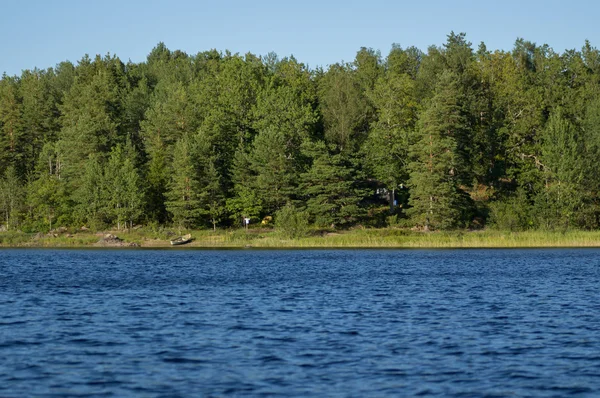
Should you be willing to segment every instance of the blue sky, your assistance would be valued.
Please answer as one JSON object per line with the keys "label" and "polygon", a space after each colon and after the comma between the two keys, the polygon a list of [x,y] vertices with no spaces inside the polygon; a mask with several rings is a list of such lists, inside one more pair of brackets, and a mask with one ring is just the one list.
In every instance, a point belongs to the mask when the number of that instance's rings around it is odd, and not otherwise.
{"label": "blue sky", "polygon": [[556,1],[552,0],[454,1],[422,0],[404,1],[366,0],[326,1],[309,0],[289,2],[282,0],[227,1],[97,0],[29,0],[1,0],[0,5],[0,73],[20,74],[23,69],[51,67],[66,59],[76,63],[85,54],[115,54],[125,61],[141,62],[160,40],[171,50],[179,49],[191,54],[214,48],[219,50],[262,55],[274,50],[280,57],[291,55],[312,67],[352,60],[361,46],[379,49],[385,57],[394,42],[406,47],[413,45],[425,50],[430,45],[442,45],[450,31],[465,32],[475,48],[483,40],[489,49],[510,50],[518,37],[541,44],[548,44],[556,51],[582,47],[585,39],[589,39],[594,47],[600,47],[600,30],[596,21],[600,11],[600,2],[593,0]]}

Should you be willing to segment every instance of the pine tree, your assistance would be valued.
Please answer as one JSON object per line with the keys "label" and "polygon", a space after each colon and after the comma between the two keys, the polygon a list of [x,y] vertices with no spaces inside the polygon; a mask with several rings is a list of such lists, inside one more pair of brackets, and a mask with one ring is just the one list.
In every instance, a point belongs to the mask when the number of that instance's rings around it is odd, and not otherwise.
{"label": "pine tree", "polygon": [[362,176],[352,164],[347,156],[339,153],[330,153],[324,142],[312,143],[305,144],[305,151],[313,160],[312,165],[308,171],[300,175],[300,191],[306,204],[306,209],[317,225],[339,227],[345,227],[356,223],[365,213],[362,203],[371,192],[362,185]]}
{"label": "pine tree", "polygon": [[152,104],[145,114],[145,120],[141,122],[143,136],[146,141],[154,142],[159,138],[167,148],[172,147],[176,141],[184,137],[189,137],[191,133],[195,131],[196,127],[196,121],[194,117],[192,108],[189,104],[188,94],[185,86],[181,82],[171,83],[164,81],[155,89],[152,100]]}
{"label": "pine tree", "polygon": [[296,142],[299,137],[287,136],[273,127],[260,132],[254,141],[250,155],[250,167],[254,174],[254,178],[250,182],[251,186],[255,191],[257,196],[263,204],[263,208],[269,216],[292,199],[295,192],[295,185],[297,180],[298,166],[300,156],[299,146]]}
{"label": "pine tree", "polygon": [[[118,124],[117,115],[115,110],[118,106],[118,89],[109,71],[108,72],[98,59],[95,64],[90,64],[89,70],[83,69],[68,93],[61,108],[62,115],[61,120],[62,128],[59,134],[59,142],[58,147],[64,158],[64,168],[62,174],[68,180],[72,187],[77,187],[84,170],[84,165],[91,154],[103,158],[117,141],[118,137]],[[85,76],[88,72],[92,76]]]}
{"label": "pine tree", "polygon": [[21,77],[19,91],[22,98],[22,118],[24,145],[22,145],[23,159],[23,168],[26,173],[32,172],[34,169],[42,149],[45,144],[56,140],[56,135],[59,129],[58,122],[58,98],[52,87],[52,81],[55,77],[52,71],[43,71],[36,69],[32,71],[24,71]]}
{"label": "pine tree", "polygon": [[215,166],[215,160],[210,158],[206,169],[205,180],[206,182],[204,188],[206,194],[207,208],[206,212],[209,218],[214,230],[216,230],[216,226],[220,222],[225,212],[225,196],[224,196],[221,184],[221,179]]}
{"label": "pine tree", "polygon": [[270,77],[267,87],[258,94],[256,104],[253,109],[254,122],[252,127],[259,132],[271,128],[275,129],[290,139],[296,142],[313,134],[318,117],[316,110],[316,91],[314,85],[310,79],[310,74],[303,65],[297,63],[293,58],[283,60],[276,64],[274,74]]}
{"label": "pine tree", "polygon": [[414,159],[410,166],[411,173],[409,182],[410,194],[409,203],[411,207],[407,212],[414,220],[416,224],[422,226],[425,230],[434,229],[446,229],[458,226],[465,221],[463,216],[466,210],[464,201],[465,196],[459,187],[459,177],[463,171],[458,152],[457,137],[464,133],[465,125],[455,81],[455,76],[450,72],[444,72],[436,88],[436,93],[429,106],[422,115],[417,131],[417,140],[411,147],[411,154]]}
{"label": "pine tree", "polygon": [[168,162],[168,156],[167,149],[159,136],[154,136],[151,141],[146,142],[146,150],[149,158],[147,164],[146,178],[147,186],[147,210],[149,219],[163,223],[167,220],[167,212],[165,206],[165,194],[168,188],[169,176],[169,170],[167,166]]}
{"label": "pine tree", "polygon": [[192,148],[193,148],[195,162],[197,171],[199,192],[202,192],[200,207],[200,214],[203,221],[212,223],[213,230],[216,230],[216,225],[221,222],[222,218],[225,213],[225,194],[222,182],[223,179],[218,170],[216,165],[217,161],[217,155],[207,136],[203,132],[199,132],[194,137]]}
{"label": "pine tree", "polygon": [[232,181],[234,185],[233,190],[234,196],[227,199],[226,206],[232,220],[236,223],[241,222],[243,218],[258,219],[263,211],[263,205],[262,200],[257,193],[254,187],[254,182],[256,175],[252,169],[250,156],[242,144],[235,153],[232,169]]}
{"label": "pine tree", "polygon": [[142,207],[144,202],[143,197],[144,193],[142,188],[140,179],[134,165],[135,161],[134,157],[135,153],[132,145],[129,142],[126,148],[120,145],[115,146],[112,150],[104,172],[105,186],[108,209],[108,213],[113,221],[116,220],[118,230],[123,226],[132,226],[134,221],[140,217]]}
{"label": "pine tree", "polygon": [[7,229],[13,229],[19,225],[20,215],[25,203],[25,194],[21,183],[14,166],[9,166],[6,170],[0,182],[0,211],[3,216],[3,220]]}
{"label": "pine tree", "polygon": [[21,114],[22,112],[22,105],[18,95],[17,80],[3,75],[0,81],[0,172],[2,172],[10,166],[19,167],[23,156],[22,147],[25,144],[22,139],[23,131]]}
{"label": "pine tree", "polygon": [[170,172],[171,176],[169,184],[169,188],[166,194],[167,201],[165,202],[166,208],[172,216],[173,222],[177,225],[179,229],[191,227],[196,225],[202,213],[203,196],[207,194],[201,191],[201,187],[199,181],[190,143],[187,139],[181,139],[175,143],[173,155],[173,163]]}
{"label": "pine tree", "polygon": [[110,211],[107,194],[106,181],[102,165],[96,154],[91,154],[84,164],[83,174],[79,179],[79,185],[72,195],[72,197],[75,202],[75,222],[86,224],[94,229],[100,229],[110,220],[109,211]]}

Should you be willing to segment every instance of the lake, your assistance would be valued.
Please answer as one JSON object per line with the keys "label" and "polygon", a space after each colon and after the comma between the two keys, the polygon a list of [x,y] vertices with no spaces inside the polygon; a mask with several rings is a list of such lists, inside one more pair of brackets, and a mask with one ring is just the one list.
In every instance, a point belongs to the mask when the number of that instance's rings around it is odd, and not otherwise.
{"label": "lake", "polygon": [[600,396],[600,249],[491,250],[10,250],[0,250],[0,397],[140,396],[149,397],[206,396],[397,396],[484,397],[527,396],[537,397]]}

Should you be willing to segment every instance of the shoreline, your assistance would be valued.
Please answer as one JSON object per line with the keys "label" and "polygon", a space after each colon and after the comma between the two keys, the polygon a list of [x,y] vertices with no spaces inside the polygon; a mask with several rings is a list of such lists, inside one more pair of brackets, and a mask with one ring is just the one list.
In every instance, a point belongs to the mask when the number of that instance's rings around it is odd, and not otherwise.
{"label": "shoreline", "polygon": [[19,232],[0,232],[0,248],[29,248],[34,249],[51,248],[130,249],[296,249],[459,249],[463,248],[482,249],[538,248],[600,248],[600,231],[522,231],[518,232],[489,230],[436,232],[418,232],[405,229],[355,229],[346,231],[320,232],[307,237],[292,239],[284,239],[274,230],[222,230],[218,231],[196,230],[185,232],[192,234],[194,240],[188,244],[172,247],[169,240],[173,238],[173,233],[169,231],[170,237],[166,237],[164,232],[143,231],[108,231],[99,233],[83,232],[76,232],[57,234],[30,234]]}

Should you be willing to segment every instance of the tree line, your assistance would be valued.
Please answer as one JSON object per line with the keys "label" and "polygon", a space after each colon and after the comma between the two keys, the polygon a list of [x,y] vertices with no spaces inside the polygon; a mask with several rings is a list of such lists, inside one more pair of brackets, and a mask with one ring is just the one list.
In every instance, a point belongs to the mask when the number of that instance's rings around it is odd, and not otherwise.
{"label": "tree line", "polygon": [[492,226],[500,229],[555,228],[593,229],[600,227],[600,52],[586,41],[582,49],[556,52],[551,47],[517,39],[512,51],[489,51],[482,42],[475,50],[464,34],[450,33],[442,46],[431,46],[426,51],[394,45],[386,58],[373,49],[360,48],[354,60],[311,70],[293,57],[243,55],[213,50],[191,55],[158,44],[143,63],[123,62],[114,55],[83,57],[76,65],[65,61],[53,68],[26,70],[19,76],[2,75],[0,86],[0,223],[7,229],[46,231],[58,226],[127,228],[138,223],[196,228],[238,227],[244,217],[256,222],[282,214],[298,213],[312,224],[323,227],[377,226],[398,225],[429,230]]}

